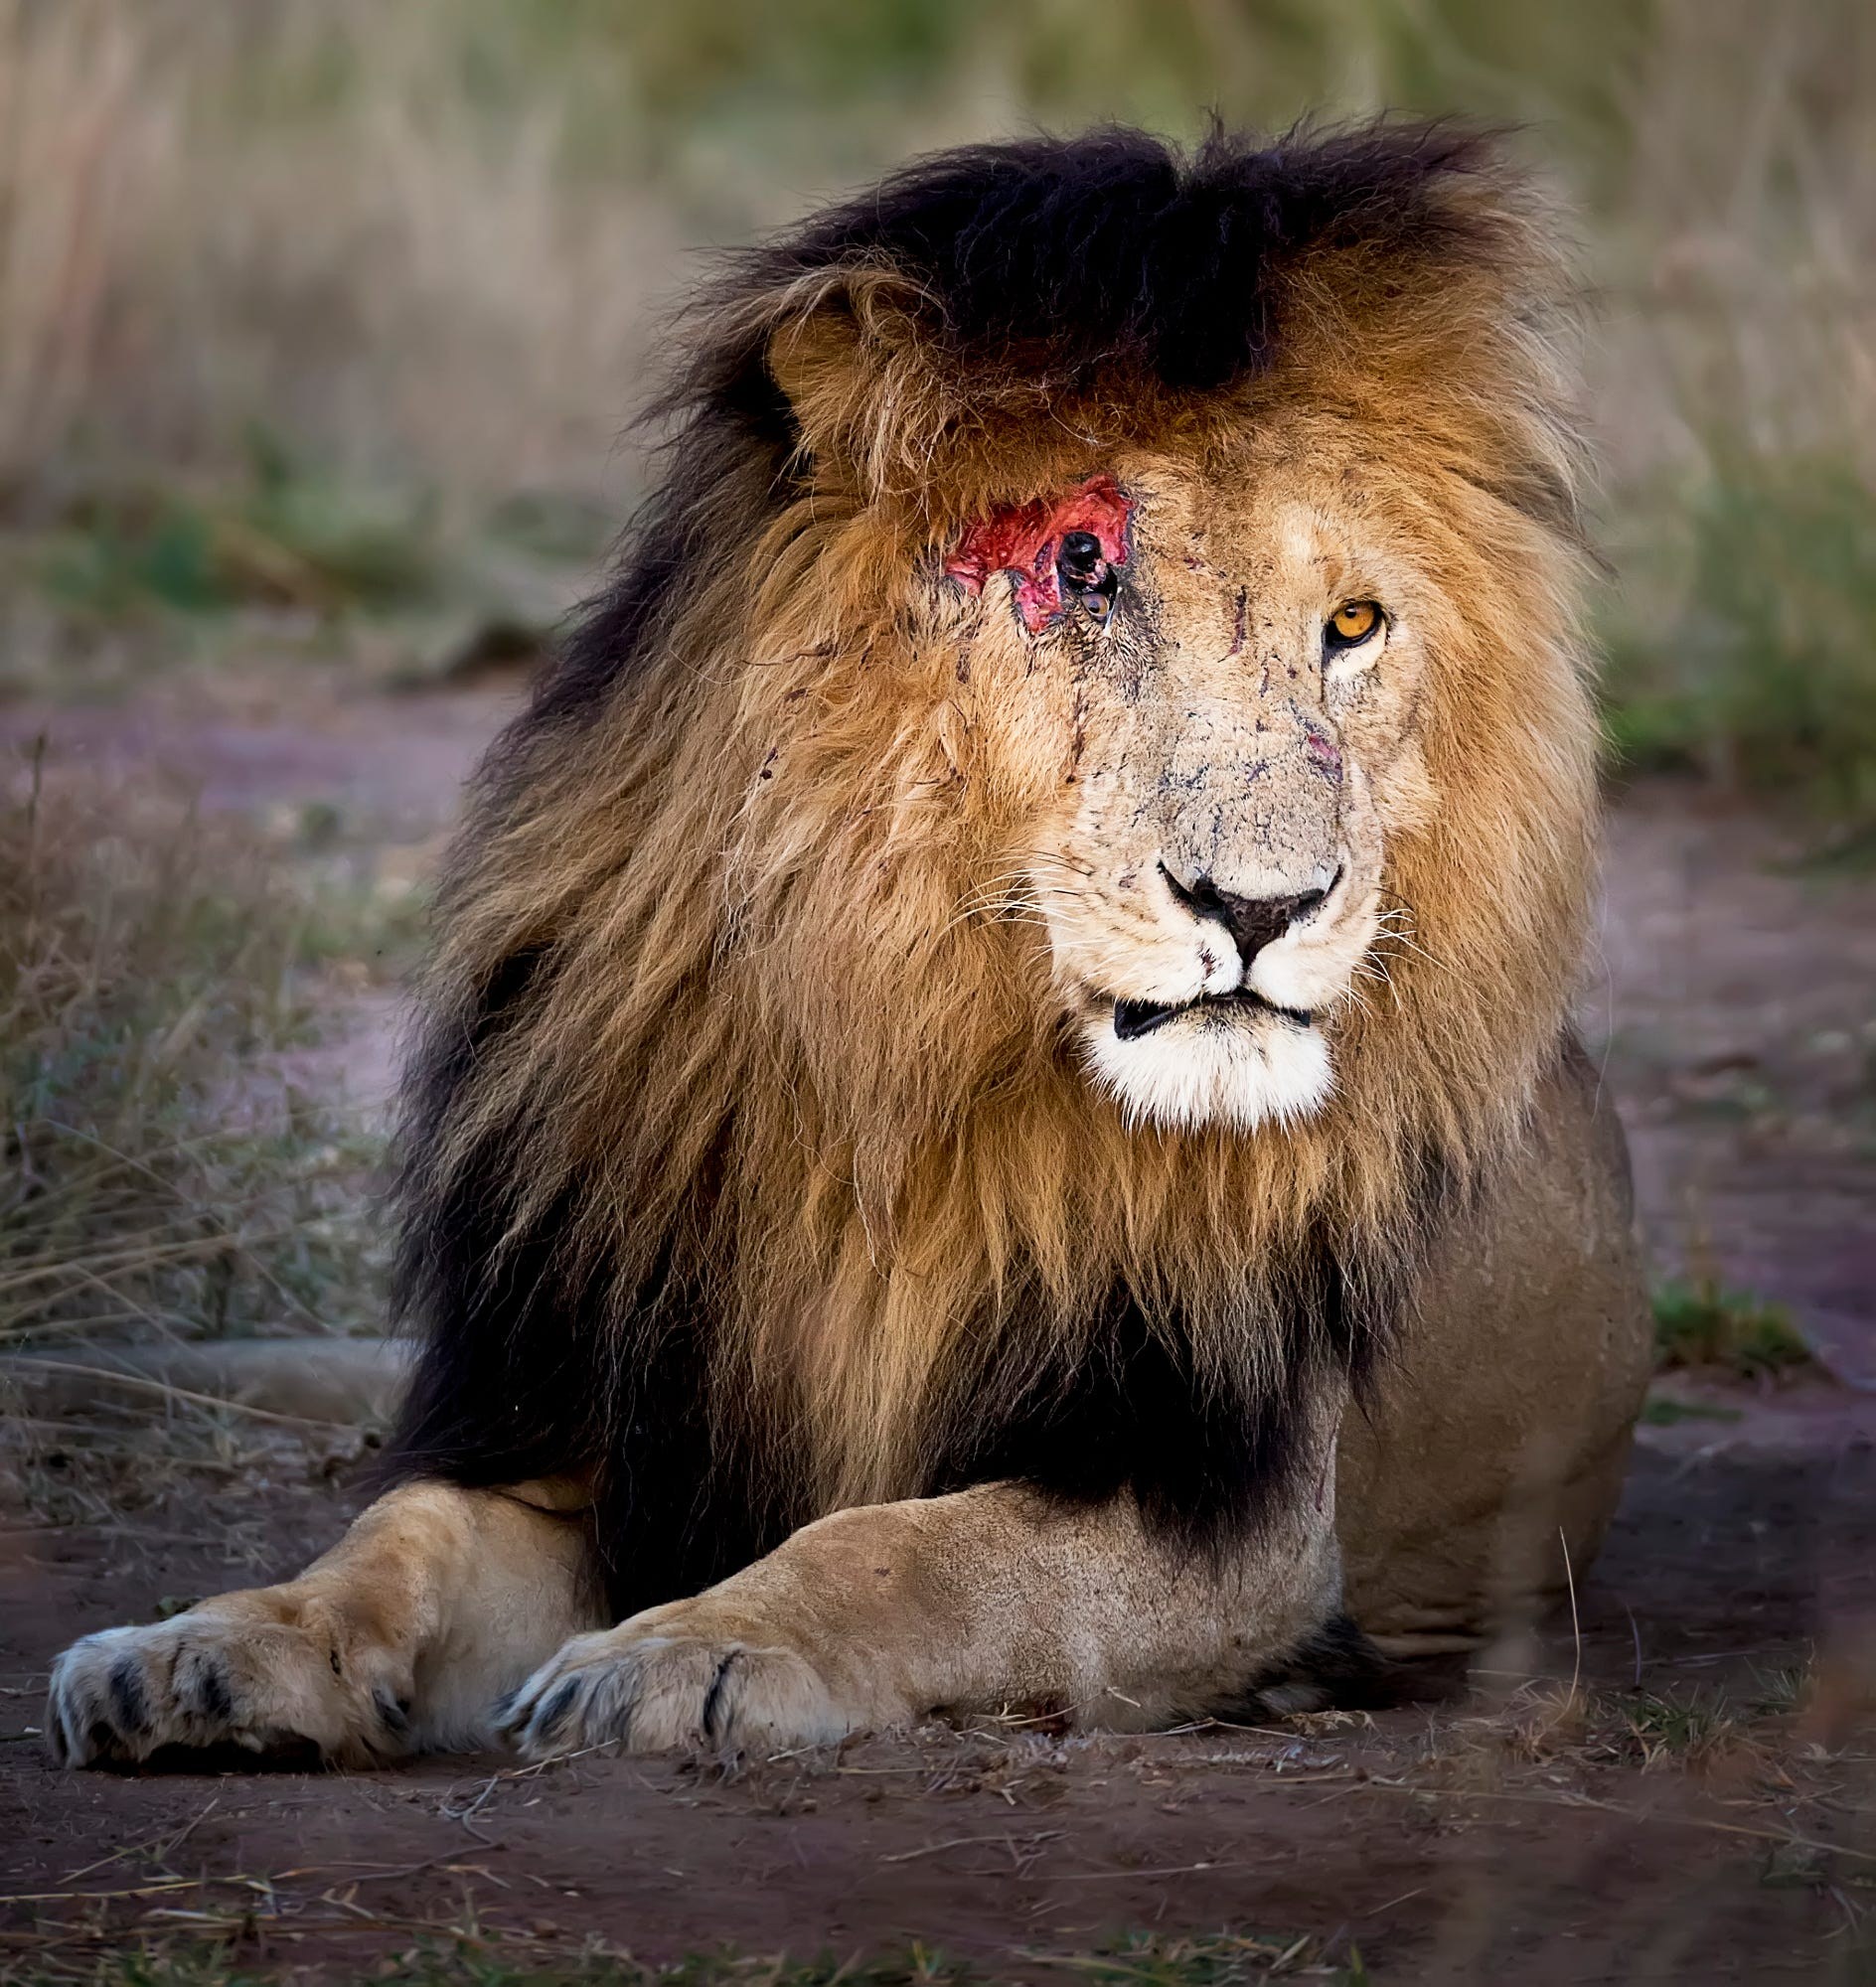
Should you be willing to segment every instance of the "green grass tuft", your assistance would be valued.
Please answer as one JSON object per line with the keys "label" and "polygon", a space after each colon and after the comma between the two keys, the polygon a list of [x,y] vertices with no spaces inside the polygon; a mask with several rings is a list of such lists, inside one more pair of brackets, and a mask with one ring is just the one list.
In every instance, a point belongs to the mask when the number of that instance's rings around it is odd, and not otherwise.
{"label": "green grass tuft", "polygon": [[1621,1702],[1621,1714],[1643,1764],[1652,1764],[1671,1759],[1689,1761],[1711,1754],[1726,1744],[1737,1734],[1738,1720],[1721,1692],[1694,1689],[1669,1693],[1634,1692]]}
{"label": "green grass tuft", "polygon": [[1658,1367],[1664,1370],[1683,1368],[1720,1368],[1742,1379],[1781,1374],[1811,1364],[1811,1354],[1785,1308],[1724,1289],[1712,1280],[1670,1279],[1655,1288],[1652,1299]]}
{"label": "green grass tuft", "polygon": [[1691,1421],[1735,1423],[1743,1419],[1739,1410],[1711,1404],[1679,1401],[1664,1397],[1654,1397],[1647,1400],[1640,1420],[1646,1426],[1662,1427],[1675,1426]]}

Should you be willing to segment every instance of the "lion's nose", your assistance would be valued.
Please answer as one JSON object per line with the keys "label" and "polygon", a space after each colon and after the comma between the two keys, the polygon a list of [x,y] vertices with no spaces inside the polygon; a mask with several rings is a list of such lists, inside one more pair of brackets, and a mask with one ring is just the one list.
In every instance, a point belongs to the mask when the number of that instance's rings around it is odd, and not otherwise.
{"label": "lion's nose", "polygon": [[1255,955],[1317,909],[1329,892],[1321,888],[1294,894],[1252,897],[1223,889],[1205,871],[1183,880],[1163,863],[1162,868],[1172,894],[1196,916],[1219,924],[1233,937],[1243,967],[1248,969]]}

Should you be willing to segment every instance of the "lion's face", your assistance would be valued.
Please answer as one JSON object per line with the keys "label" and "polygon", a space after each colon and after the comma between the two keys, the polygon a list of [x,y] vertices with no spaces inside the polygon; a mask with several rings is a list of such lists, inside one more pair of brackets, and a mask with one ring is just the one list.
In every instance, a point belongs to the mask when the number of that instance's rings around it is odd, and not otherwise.
{"label": "lion's face", "polygon": [[1334,1085],[1337,1015],[1369,986],[1386,997],[1376,941],[1407,910],[1390,904],[1383,883],[1390,836],[1427,823],[1434,800],[1413,724],[1428,633],[1444,606],[1409,517],[1392,515],[1378,482],[1330,430],[1222,460],[1123,459],[1076,487],[972,525],[948,559],[946,576],[972,600],[961,668],[985,692],[973,700],[986,771],[994,785],[1024,798],[1015,858],[1019,908],[1046,928],[1053,998],[1084,1046],[1089,1070],[1135,1117],[1169,1126],[1281,1122],[1315,1112]]}

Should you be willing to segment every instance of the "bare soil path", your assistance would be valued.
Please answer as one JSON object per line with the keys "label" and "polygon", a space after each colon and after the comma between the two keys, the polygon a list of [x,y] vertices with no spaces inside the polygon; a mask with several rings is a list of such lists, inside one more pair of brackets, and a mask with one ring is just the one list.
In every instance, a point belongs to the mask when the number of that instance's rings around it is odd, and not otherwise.
{"label": "bare soil path", "polygon": [[[1853,1699],[1876,1621],[1876,883],[1793,868],[1799,843],[1776,825],[1662,786],[1628,796],[1613,818],[1603,958],[1584,1017],[1632,1131],[1643,1220],[1659,1263],[1788,1302],[1841,1378],[1682,1390],[1710,1411],[1644,1431],[1617,1534],[1541,1664],[1559,1685],[1486,1700],[1122,1742],[1012,1728],[926,1735],[731,1768],[594,1758],[528,1772],[501,1758],[431,1762],[394,1775],[58,1775],[32,1737],[49,1656],[74,1634],[288,1569],[329,1538],[359,1498],[357,1447],[209,1435],[151,1467],[152,1440],[131,1418],[112,1460],[40,1444],[19,1509],[0,1514],[0,1980],[76,1978],[125,1941],[215,1937],[256,1969],[346,1979],[426,1938],[452,1950],[566,1959],[593,1938],[651,1961],[730,1941],[746,1951],[844,1954],[937,1946],[999,1978],[1253,1979],[1363,1965],[1376,1982],[1867,1981],[1876,1899],[1876,1740]],[[277,708],[145,704],[100,712],[0,710],[0,739],[50,731],[49,760],[114,777],[163,771],[233,811],[328,808],[413,864],[431,860],[461,778],[505,706],[493,692],[388,699],[334,691]],[[356,1097],[387,1082],[388,1003],[362,1000],[327,1052]],[[1084,1955],[1125,1936],[1158,1942],[1141,1955],[1089,1972]],[[1820,1655],[1801,1709],[1793,1684]]]}
{"label": "bare soil path", "polygon": [[[0,1968],[38,1948],[77,1962],[135,1933],[172,1935],[192,1925],[245,1940],[249,1957],[347,1975],[373,1955],[461,1931],[511,1954],[566,1955],[592,1936],[651,1961],[729,1941],[746,1952],[874,1952],[922,1941],[1008,1977],[1051,1978],[1046,1954],[1083,1953],[1129,1934],[1259,1933],[1346,1959],[1353,1944],[1377,1982],[1852,1980],[1853,1931],[1876,1880],[1876,1778],[1867,1738],[1795,1726],[1782,1694],[1824,1619],[1876,1610],[1876,1459],[1867,1452],[1802,1459],[1721,1453],[1693,1468],[1644,1452],[1610,1552],[1586,1594],[1581,1639],[1552,1645],[1553,1670],[1581,1681],[1577,1710],[1558,1691],[1466,1710],[1426,1707],[1140,1740],[1063,1738],[1037,1731],[936,1732],[731,1769],[596,1758],[531,1772],[502,1758],[433,1761],[387,1776],[60,1775],[19,1741],[0,1788]],[[69,1529],[21,1541],[0,1656],[10,1731],[33,1722],[46,1653],[68,1634],[243,1577],[226,1542],[284,1566],[330,1533],[350,1502],[301,1460],[245,1468],[222,1496],[167,1499],[117,1531]]]}

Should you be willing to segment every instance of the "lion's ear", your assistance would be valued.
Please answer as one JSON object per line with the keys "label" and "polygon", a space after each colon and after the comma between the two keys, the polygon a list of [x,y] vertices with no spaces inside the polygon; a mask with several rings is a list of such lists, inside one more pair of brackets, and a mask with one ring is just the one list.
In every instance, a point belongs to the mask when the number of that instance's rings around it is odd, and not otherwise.
{"label": "lion's ear", "polygon": [[767,371],[788,402],[805,451],[819,459],[844,453],[843,440],[851,429],[856,403],[864,392],[866,369],[865,335],[844,299],[824,303],[779,325],[770,335],[766,353]]}
{"label": "lion's ear", "polygon": [[804,454],[812,458],[819,472],[850,480],[871,497],[900,486],[913,487],[929,471],[930,451],[956,410],[916,310],[899,281],[881,276],[848,282],[779,317],[768,334],[764,359],[770,376],[789,403]]}

